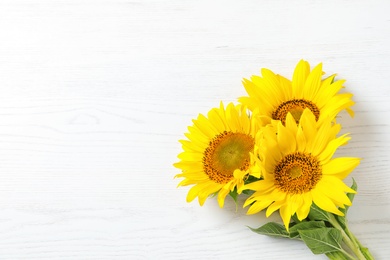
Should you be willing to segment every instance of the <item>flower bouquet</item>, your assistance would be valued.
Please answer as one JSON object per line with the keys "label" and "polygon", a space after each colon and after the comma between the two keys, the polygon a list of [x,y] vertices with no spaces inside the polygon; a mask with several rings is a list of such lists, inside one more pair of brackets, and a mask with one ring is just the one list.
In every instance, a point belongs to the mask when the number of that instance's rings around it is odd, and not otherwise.
{"label": "flower bouquet", "polygon": [[334,157],[336,150],[347,143],[350,138],[348,134],[338,135],[342,125],[336,120],[339,112],[345,110],[353,117],[351,93],[341,93],[345,80],[335,80],[335,75],[324,78],[321,62],[311,70],[308,62],[302,60],[296,65],[292,81],[267,69],[261,69],[262,76],[253,76],[249,79],[244,79],[243,84],[249,96],[238,98],[239,104],[230,103],[226,106],[221,102],[219,107],[211,109],[206,116],[200,114],[188,128],[187,139],[181,141],[183,152],[178,155],[179,161],[173,165],[183,171],[175,176],[183,179],[178,186],[193,185],[187,194],[187,203],[197,198],[201,206],[209,196],[216,196],[219,206],[223,208],[225,199],[229,195],[237,202],[237,196],[247,196],[243,207],[248,207],[247,214],[255,214],[265,209],[267,217],[278,210],[283,223],[269,222],[258,228],[251,228],[254,232],[265,235],[288,238],[303,241],[314,254],[325,254],[330,259],[374,259],[368,249],[361,245],[348,227],[346,215],[357,189],[355,180],[350,188],[342,181],[360,164],[360,159],[353,157]]}

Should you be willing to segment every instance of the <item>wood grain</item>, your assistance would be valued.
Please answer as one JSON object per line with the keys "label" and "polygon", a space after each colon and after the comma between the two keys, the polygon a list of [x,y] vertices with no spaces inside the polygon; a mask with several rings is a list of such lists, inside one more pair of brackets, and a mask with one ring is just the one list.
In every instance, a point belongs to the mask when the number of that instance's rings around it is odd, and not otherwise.
{"label": "wood grain", "polygon": [[193,118],[223,101],[230,102],[245,94],[241,79],[259,73],[259,68],[266,67],[290,77],[297,61],[303,58],[314,64],[322,62],[327,73],[338,73],[338,78],[347,79],[346,90],[355,94],[355,119],[342,114],[343,132],[351,132],[352,140],[338,154],[362,157],[363,161],[352,175],[358,181],[359,191],[349,215],[351,228],[362,242],[369,247],[377,259],[390,259],[390,182],[389,178],[390,158],[390,93],[388,85],[390,81],[390,25],[388,1],[253,1],[153,1],[147,0],[51,1],[3,0],[0,6],[0,259],[315,259],[327,259],[322,256],[314,256],[302,243],[269,238],[252,233],[246,226],[256,227],[268,221],[263,214],[247,216],[244,209],[237,210],[230,199],[221,211],[215,200],[209,199],[205,206],[185,202],[187,188],[175,189],[179,181],[172,178],[178,171],[172,167],[181,148],[178,142]]}

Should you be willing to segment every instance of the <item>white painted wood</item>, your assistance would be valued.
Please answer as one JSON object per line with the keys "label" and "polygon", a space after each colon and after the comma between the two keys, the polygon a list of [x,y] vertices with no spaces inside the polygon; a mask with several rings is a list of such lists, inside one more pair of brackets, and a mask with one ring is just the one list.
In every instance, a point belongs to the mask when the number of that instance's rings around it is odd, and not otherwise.
{"label": "white painted wood", "polygon": [[185,202],[186,188],[175,189],[179,181],[172,178],[179,172],[171,166],[180,150],[179,142],[191,119],[224,101],[235,101],[238,96],[245,94],[240,79],[258,73],[262,66],[290,77],[296,63],[303,58],[314,64],[323,61],[325,70],[347,80],[346,89],[354,93],[356,116],[352,120],[344,114],[342,120],[345,132],[350,132],[353,139],[339,154],[365,158],[353,175],[359,185],[359,191],[349,216],[351,228],[364,244],[370,248],[377,259],[390,259],[390,162],[390,92],[390,34],[389,1],[335,1],[281,1],[164,1],[90,0],[56,1],[1,0],[0,7],[0,259],[327,259],[322,256],[314,256],[302,243],[269,238],[252,233],[245,226],[259,226],[267,221],[264,215],[246,216],[244,208],[237,211],[229,199],[224,209],[219,209],[215,200],[208,200],[205,206]]}

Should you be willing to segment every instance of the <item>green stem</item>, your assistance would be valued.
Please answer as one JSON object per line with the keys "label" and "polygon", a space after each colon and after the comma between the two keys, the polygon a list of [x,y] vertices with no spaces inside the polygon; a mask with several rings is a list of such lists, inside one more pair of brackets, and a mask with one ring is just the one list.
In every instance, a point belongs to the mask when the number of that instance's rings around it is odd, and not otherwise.
{"label": "green stem", "polygon": [[346,229],[342,228],[337,220],[334,215],[330,213],[329,216],[329,222],[336,228],[341,232],[343,239],[344,242],[349,248],[357,257],[357,259],[362,260],[374,260],[373,256],[371,254],[367,248],[362,246],[355,236],[349,231],[346,221]]}
{"label": "green stem", "polygon": [[342,251],[336,251],[332,252],[326,253],[326,255],[329,259],[334,260],[354,260],[354,257],[347,253],[348,252]]}
{"label": "green stem", "polygon": [[354,243],[359,249],[365,257],[365,259],[370,260],[374,260],[374,258],[371,253],[368,249],[368,248],[363,246],[352,232],[346,227],[345,231],[346,233]]}

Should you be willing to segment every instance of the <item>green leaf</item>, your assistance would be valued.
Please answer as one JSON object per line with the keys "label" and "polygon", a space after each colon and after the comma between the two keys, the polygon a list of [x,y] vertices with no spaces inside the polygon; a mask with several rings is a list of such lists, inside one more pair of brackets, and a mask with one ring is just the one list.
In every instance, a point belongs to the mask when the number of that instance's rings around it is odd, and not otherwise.
{"label": "green leaf", "polygon": [[301,222],[291,227],[290,226],[289,232],[290,230],[290,238],[300,238],[299,233],[299,231],[306,230],[316,229],[324,227],[326,227],[324,221],[307,221],[305,222]]}
{"label": "green leaf", "polygon": [[278,223],[273,222],[269,222],[256,229],[248,227],[252,230],[252,231],[259,234],[277,237],[281,237],[290,238],[289,234],[285,228],[284,225],[282,225]]}
{"label": "green leaf", "polygon": [[313,203],[312,205],[308,216],[310,220],[327,221],[329,221],[329,214],[328,212],[321,209],[316,205]]}
{"label": "green leaf", "polygon": [[[345,206],[345,207],[343,210],[341,207],[340,211],[344,213],[344,216],[336,216],[337,219],[341,226],[345,229],[347,225],[346,221],[347,222],[346,218],[347,212],[349,208],[349,206]],[[356,193],[348,193],[347,196],[350,200],[352,203],[354,198],[355,194]],[[357,191],[357,184],[353,178],[353,183],[351,187],[354,191]]]}
{"label": "green leaf", "polygon": [[322,227],[323,228],[319,228],[307,230],[298,230],[300,236],[305,243],[314,254],[325,254],[331,252],[339,251],[343,251],[343,250],[340,244],[342,237],[341,231],[337,230],[339,229]]}

